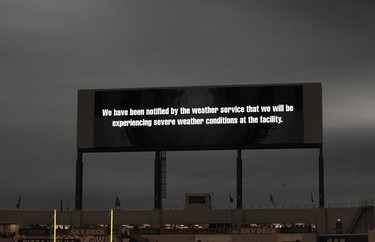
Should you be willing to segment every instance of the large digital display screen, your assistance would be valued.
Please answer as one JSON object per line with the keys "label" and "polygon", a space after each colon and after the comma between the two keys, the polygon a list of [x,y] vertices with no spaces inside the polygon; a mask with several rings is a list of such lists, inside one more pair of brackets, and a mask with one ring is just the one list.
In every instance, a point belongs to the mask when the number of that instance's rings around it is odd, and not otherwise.
{"label": "large digital display screen", "polygon": [[[186,150],[209,149],[233,149],[294,147],[321,143],[321,138],[306,139],[306,118],[312,117],[309,112],[321,114],[321,102],[317,97],[318,103],[310,102],[306,106],[304,95],[315,98],[310,92],[318,90],[321,99],[320,85],[310,84],[307,89],[303,84],[297,85],[234,86],[190,87],[99,90],[79,90],[78,119],[78,127],[84,130],[78,130],[78,148],[85,148],[97,150],[114,149],[125,151]],[[311,126],[321,128],[321,118],[320,124]]]}

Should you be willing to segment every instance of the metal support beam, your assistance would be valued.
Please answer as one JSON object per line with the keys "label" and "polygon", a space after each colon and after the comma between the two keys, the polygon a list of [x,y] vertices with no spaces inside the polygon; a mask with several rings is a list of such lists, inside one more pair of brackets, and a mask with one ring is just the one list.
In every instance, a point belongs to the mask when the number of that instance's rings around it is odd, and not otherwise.
{"label": "metal support beam", "polygon": [[237,202],[237,209],[242,209],[242,172],[242,164],[241,149],[237,150],[237,194],[236,198]]}
{"label": "metal support beam", "polygon": [[324,208],[324,164],[323,151],[323,147],[321,144],[319,152],[319,206],[320,208]]}
{"label": "metal support beam", "polygon": [[157,210],[162,209],[162,183],[162,160],[165,159],[165,151],[156,151],[155,154],[155,159],[154,178],[154,209]]}
{"label": "metal support beam", "polygon": [[75,210],[82,210],[82,202],[83,184],[83,167],[82,152],[78,151],[77,151],[76,170],[76,183],[75,202]]}

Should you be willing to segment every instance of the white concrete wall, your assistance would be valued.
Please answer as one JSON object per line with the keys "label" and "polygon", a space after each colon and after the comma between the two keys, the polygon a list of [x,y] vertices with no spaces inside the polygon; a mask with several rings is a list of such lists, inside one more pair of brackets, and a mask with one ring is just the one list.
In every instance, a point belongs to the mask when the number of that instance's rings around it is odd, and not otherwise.
{"label": "white concrete wall", "polygon": [[370,230],[368,233],[368,242],[375,242],[375,230]]}

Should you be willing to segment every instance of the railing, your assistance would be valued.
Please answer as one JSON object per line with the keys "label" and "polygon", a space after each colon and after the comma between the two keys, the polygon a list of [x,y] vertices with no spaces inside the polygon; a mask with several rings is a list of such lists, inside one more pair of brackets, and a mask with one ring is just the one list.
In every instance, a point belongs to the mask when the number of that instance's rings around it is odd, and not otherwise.
{"label": "railing", "polygon": [[[357,212],[349,228],[348,233],[351,234],[354,230],[356,226],[359,222],[362,215],[367,212],[370,212],[371,221],[370,222],[372,225],[372,216],[373,218],[372,212],[372,208],[374,205],[374,200],[372,199],[366,199],[361,202],[361,206],[359,207]],[[367,220],[366,222],[368,222]]]}
{"label": "railing", "polygon": [[[314,203],[306,204],[308,203],[304,204],[277,204],[277,206],[271,205],[273,204],[265,205],[249,205],[243,206],[243,209],[310,209],[319,208],[318,204]],[[335,203],[330,203],[326,204],[325,208],[359,208],[363,206],[375,206],[375,200],[373,199],[367,199],[360,202]],[[184,210],[184,206],[178,205],[164,205],[163,209],[166,210]],[[235,209],[234,205],[230,206],[212,206],[212,209]]]}
{"label": "railing", "polygon": [[315,228],[311,227],[298,226],[278,228],[273,227],[269,226],[270,227],[259,227],[237,228],[228,228],[224,227],[218,228],[186,228],[180,229],[182,228],[166,229],[142,229],[129,231],[131,236],[138,235],[142,235],[161,234],[165,235],[178,234],[276,234],[280,233],[284,234],[293,233],[314,233],[316,232]]}

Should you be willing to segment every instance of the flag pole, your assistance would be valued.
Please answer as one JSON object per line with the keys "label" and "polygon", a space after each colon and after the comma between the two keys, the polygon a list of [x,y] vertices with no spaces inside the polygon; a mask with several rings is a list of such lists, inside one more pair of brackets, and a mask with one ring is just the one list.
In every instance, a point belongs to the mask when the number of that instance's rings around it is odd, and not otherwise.
{"label": "flag pole", "polygon": [[56,209],[54,209],[54,242],[56,242],[56,219],[57,221]]}
{"label": "flag pole", "polygon": [[111,209],[110,218],[111,222],[110,220],[110,242],[113,242],[113,209]]}

